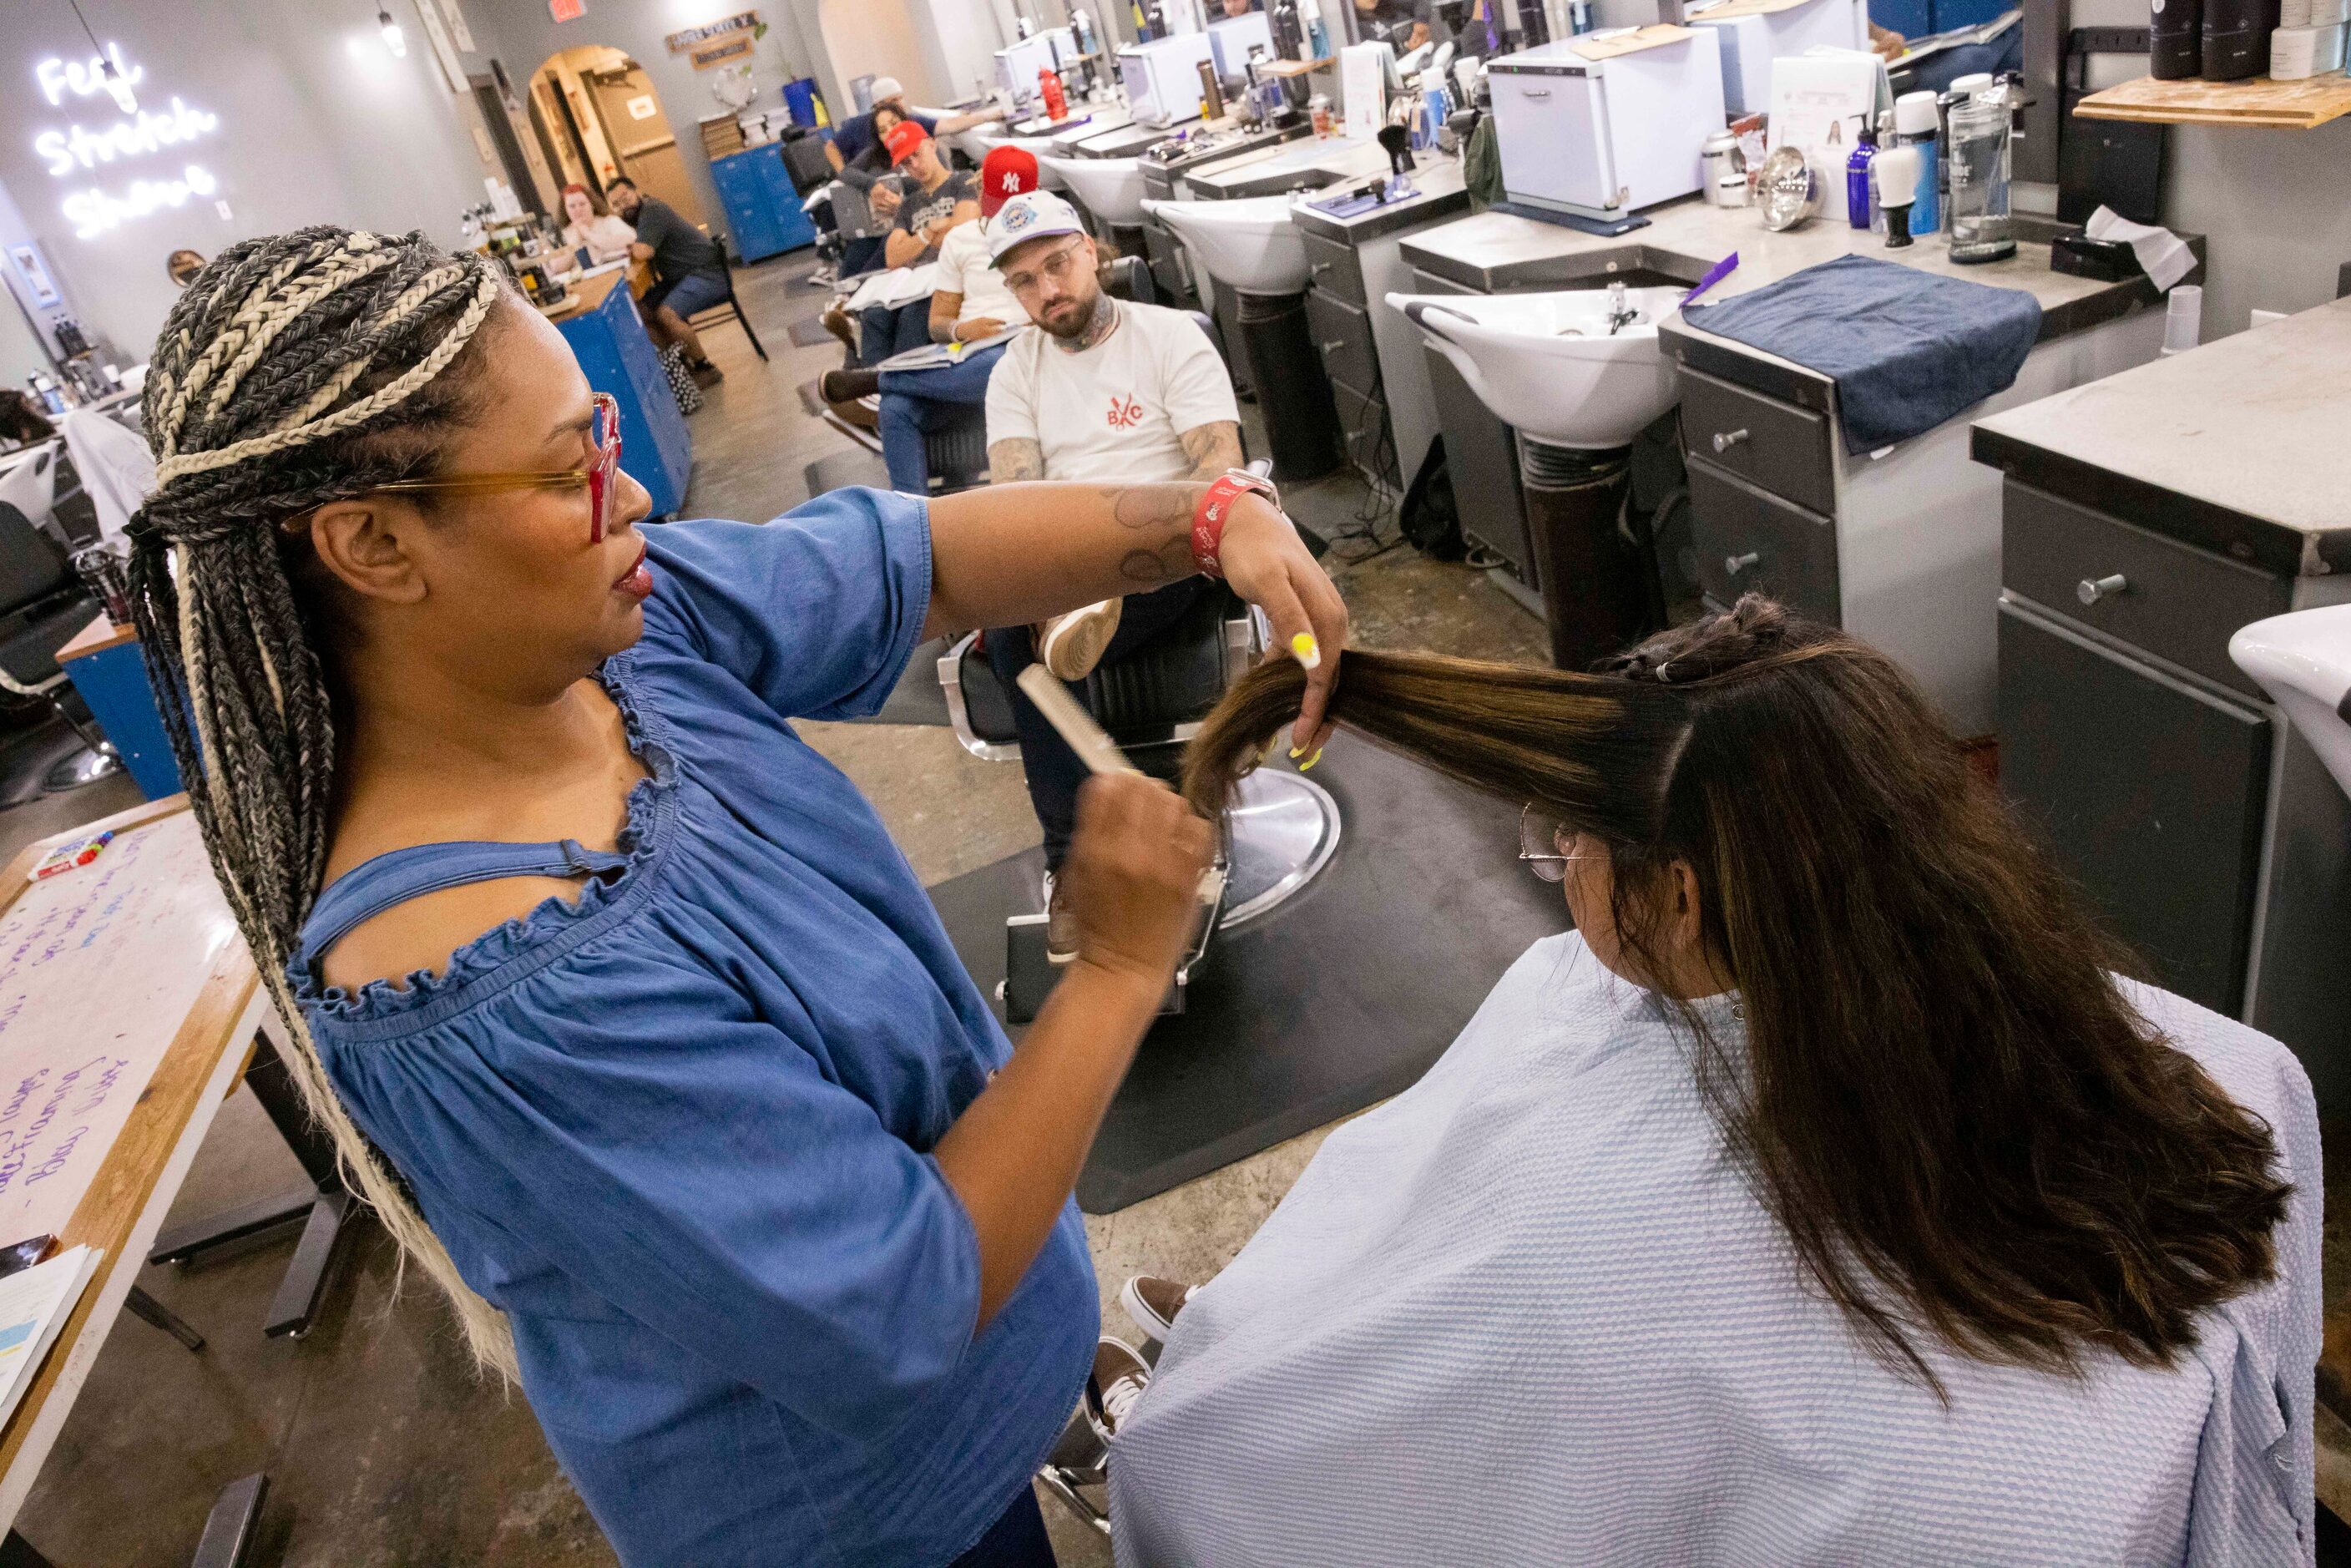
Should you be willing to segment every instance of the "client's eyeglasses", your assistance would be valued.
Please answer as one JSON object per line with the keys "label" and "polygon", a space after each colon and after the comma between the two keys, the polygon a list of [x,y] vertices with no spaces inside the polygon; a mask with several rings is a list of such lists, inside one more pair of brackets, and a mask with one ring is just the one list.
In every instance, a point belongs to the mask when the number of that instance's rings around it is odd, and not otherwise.
{"label": "client's eyeglasses", "polygon": [[1573,836],[1561,821],[1542,812],[1531,802],[1525,807],[1521,817],[1520,861],[1527,862],[1536,875],[1547,883],[1563,882],[1569,862],[1605,858],[1598,854],[1572,854],[1561,852],[1560,846]]}
{"label": "client's eyeglasses", "polygon": [[1072,276],[1074,254],[1083,242],[1073,238],[1070,243],[1048,254],[1035,267],[1006,274],[1003,280],[1009,291],[1017,296],[1033,292],[1039,286],[1041,279],[1049,278],[1057,285],[1066,285]]}
{"label": "client's eyeglasses", "polygon": [[456,475],[440,478],[400,481],[377,487],[393,492],[469,494],[533,487],[588,487],[590,504],[590,543],[601,542],[607,534],[615,494],[621,445],[617,401],[608,393],[593,393],[590,436],[596,460],[589,468],[549,471]]}

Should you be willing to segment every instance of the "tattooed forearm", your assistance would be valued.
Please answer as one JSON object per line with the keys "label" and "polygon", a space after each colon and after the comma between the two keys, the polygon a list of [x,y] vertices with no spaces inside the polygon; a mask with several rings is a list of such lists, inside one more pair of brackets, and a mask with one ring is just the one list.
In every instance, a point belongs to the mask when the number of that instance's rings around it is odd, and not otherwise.
{"label": "tattooed forearm", "polygon": [[1188,530],[1183,536],[1165,541],[1156,550],[1139,549],[1129,551],[1121,561],[1121,575],[1126,581],[1141,586],[1158,586],[1193,576],[1198,570],[1193,559]]}
{"label": "tattooed forearm", "polygon": [[1040,480],[1046,476],[1041,444],[1034,439],[1008,438],[993,444],[988,448],[991,484]]}
{"label": "tattooed forearm", "polygon": [[1200,491],[1191,483],[1164,483],[1123,486],[1113,489],[1114,517],[1122,526],[1137,531],[1176,528],[1188,532]]}
{"label": "tattooed forearm", "polygon": [[1232,421],[1213,422],[1182,432],[1179,438],[1190,464],[1191,477],[1201,482],[1212,481],[1228,471],[1242,466],[1243,459],[1239,425]]}

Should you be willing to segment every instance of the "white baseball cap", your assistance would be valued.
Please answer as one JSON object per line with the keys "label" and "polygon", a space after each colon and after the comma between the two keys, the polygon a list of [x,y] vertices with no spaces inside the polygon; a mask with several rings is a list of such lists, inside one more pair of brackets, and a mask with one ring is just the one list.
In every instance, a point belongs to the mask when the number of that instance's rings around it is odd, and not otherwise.
{"label": "white baseball cap", "polygon": [[874,105],[904,97],[904,88],[895,77],[879,76],[872,79],[869,90],[871,100]]}
{"label": "white baseball cap", "polygon": [[1017,246],[1040,237],[1085,233],[1078,214],[1066,200],[1050,192],[1037,191],[1013,196],[987,221],[990,265],[999,266],[1005,256]]}

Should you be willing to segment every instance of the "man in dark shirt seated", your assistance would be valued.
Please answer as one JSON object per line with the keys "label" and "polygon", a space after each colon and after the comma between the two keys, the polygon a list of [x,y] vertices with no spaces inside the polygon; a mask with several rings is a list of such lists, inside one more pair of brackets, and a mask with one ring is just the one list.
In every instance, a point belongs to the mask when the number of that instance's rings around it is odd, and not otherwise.
{"label": "man in dark shirt seated", "polygon": [[630,248],[632,258],[652,263],[656,282],[643,299],[649,332],[659,348],[680,345],[697,384],[709,385],[724,377],[709,361],[689,322],[693,315],[726,299],[731,291],[723,249],[664,202],[643,195],[633,182],[624,177],[611,182],[606,195],[612,211],[635,229],[636,239]]}

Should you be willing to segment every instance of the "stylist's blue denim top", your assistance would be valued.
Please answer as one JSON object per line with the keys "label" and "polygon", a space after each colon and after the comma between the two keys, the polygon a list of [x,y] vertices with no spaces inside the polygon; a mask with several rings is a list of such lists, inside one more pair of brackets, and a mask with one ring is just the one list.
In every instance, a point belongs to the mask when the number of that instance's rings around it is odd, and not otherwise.
{"label": "stylist's blue denim top", "polygon": [[928,517],[919,499],[846,489],[761,527],[704,520],[647,529],[656,585],[641,643],[603,672],[651,776],[631,796],[620,871],[460,947],[444,971],[347,992],[325,988],[307,950],[293,971],[334,1089],[409,1185],[470,1285],[510,1315],[527,1393],[555,1451],[627,1565],[919,1568],[952,1562],[996,1520],[1055,1441],[1090,1366],[1098,1322],[1095,1288],[1075,1207],[1068,1208],[1013,1298],[976,1339],[979,1262],[973,1227],[929,1152],[1010,1051],[911,870],[854,786],[799,738],[789,720],[872,716],[893,687],[920,634],[932,586]]}

